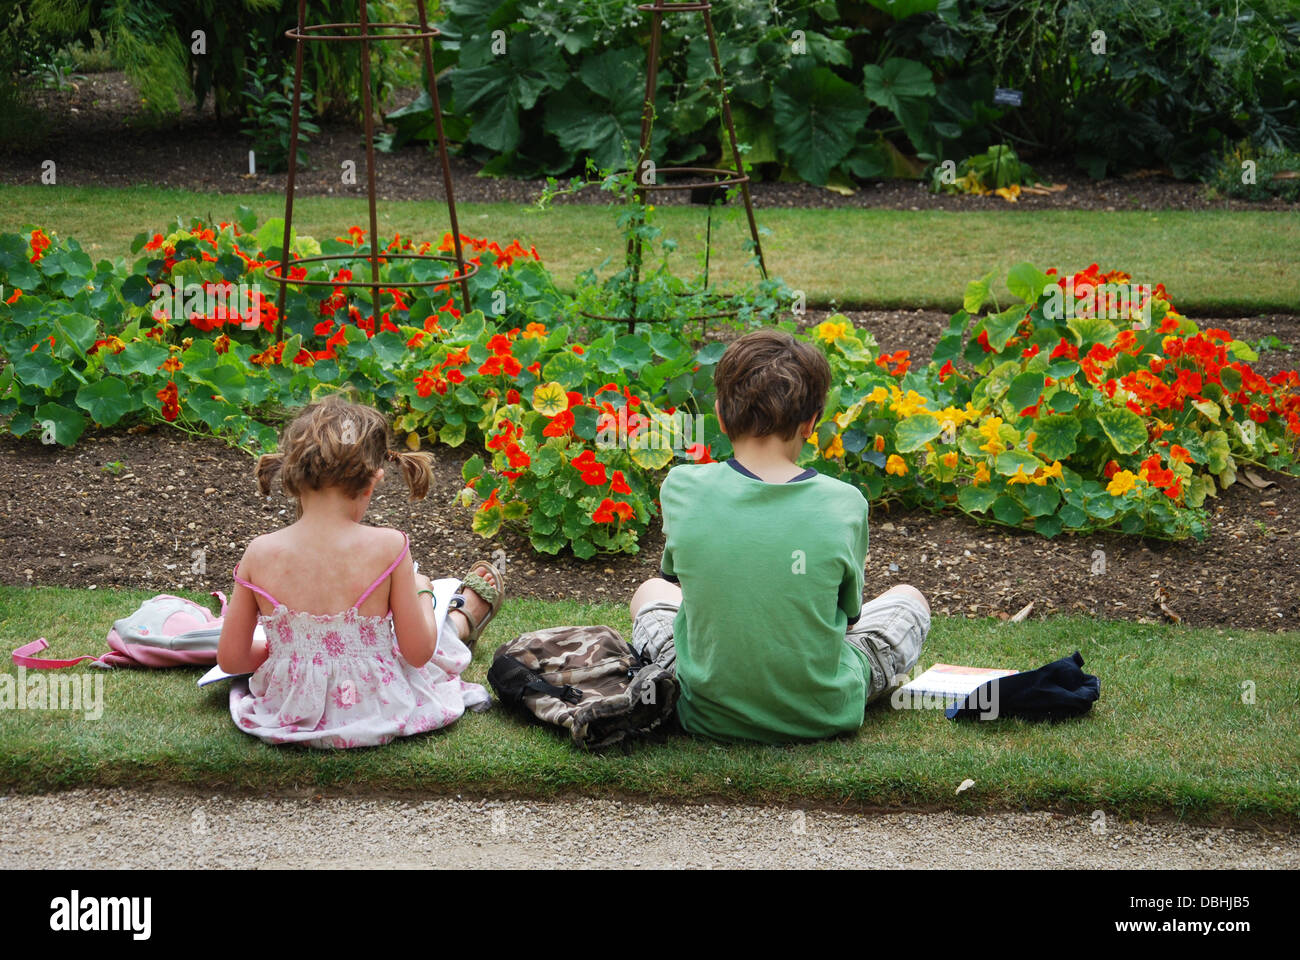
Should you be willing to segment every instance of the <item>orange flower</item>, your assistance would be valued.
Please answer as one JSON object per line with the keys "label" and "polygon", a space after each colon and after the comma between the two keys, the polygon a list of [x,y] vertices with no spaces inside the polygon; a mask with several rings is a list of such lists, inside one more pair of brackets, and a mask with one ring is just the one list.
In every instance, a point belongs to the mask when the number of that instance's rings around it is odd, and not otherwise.
{"label": "orange flower", "polygon": [[572,465],[580,471],[583,482],[590,486],[603,486],[609,482],[606,473],[605,465],[595,459],[594,453],[590,449],[586,449],[571,461]]}
{"label": "orange flower", "polygon": [[157,398],[162,402],[162,414],[165,420],[172,422],[178,418],[179,410],[178,388],[174,380],[170,382],[156,393]]}
{"label": "orange flower", "polygon": [[570,409],[566,409],[557,414],[543,431],[543,435],[549,437],[565,436],[574,427],[574,417]]}
{"label": "orange flower", "polygon": [[630,504],[614,501],[609,498],[605,498],[592,516],[593,521],[597,523],[606,523],[615,522],[616,519],[622,521],[634,519],[635,512]]}

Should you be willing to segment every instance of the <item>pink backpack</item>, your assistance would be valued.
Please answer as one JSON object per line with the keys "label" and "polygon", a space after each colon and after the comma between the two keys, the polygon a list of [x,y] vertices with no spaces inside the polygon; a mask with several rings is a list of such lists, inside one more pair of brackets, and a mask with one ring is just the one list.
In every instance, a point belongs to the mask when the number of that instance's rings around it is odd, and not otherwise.
{"label": "pink backpack", "polygon": [[134,666],[142,667],[211,666],[217,663],[217,648],[227,602],[224,593],[211,591],[221,602],[221,616],[215,616],[205,607],[193,601],[170,595],[158,595],[146,601],[130,616],[116,621],[106,637],[110,650],[98,657],[87,655],[65,660],[40,658],[33,656],[50,645],[44,637],[16,649],[12,655],[14,664],[32,669],[60,669],[86,661],[103,668]]}

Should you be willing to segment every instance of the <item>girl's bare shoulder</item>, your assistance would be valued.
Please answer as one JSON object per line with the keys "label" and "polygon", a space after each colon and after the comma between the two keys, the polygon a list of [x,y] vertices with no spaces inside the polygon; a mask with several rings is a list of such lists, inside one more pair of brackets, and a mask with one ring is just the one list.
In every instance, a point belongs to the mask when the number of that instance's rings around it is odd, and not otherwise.
{"label": "girl's bare shoulder", "polygon": [[390,560],[400,552],[406,542],[406,535],[403,531],[389,527],[373,527],[367,526],[363,528],[365,541],[379,553],[387,556]]}

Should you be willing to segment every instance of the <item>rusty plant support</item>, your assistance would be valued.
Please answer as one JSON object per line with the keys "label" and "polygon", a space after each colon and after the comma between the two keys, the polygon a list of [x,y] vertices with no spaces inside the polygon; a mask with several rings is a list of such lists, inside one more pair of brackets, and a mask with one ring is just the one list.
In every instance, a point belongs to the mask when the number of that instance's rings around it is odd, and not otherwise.
{"label": "rusty plant support", "polygon": [[[644,205],[646,192],[658,190],[675,190],[740,185],[752,239],[762,278],[768,277],[749,187],[750,177],[745,174],[729,103],[724,75],[711,14],[712,3],[706,2],[657,2],[639,4],[637,9],[651,14],[651,31],[638,160],[635,173],[637,186],[635,193],[638,204]],[[655,183],[644,183],[644,176],[650,159],[654,113],[654,101],[661,48],[663,14],[697,12],[702,13],[719,89],[722,123],[729,141],[734,168],[673,167],[655,169]],[[642,258],[642,245],[639,236],[634,235],[628,242],[627,259],[633,270],[633,292],[631,317],[625,318],[598,318],[625,320],[633,333],[637,322],[635,287],[639,280]],[[704,183],[658,183],[660,174],[690,174],[715,178]],[[696,316],[691,320],[730,315],[724,313]]]}
{"label": "rusty plant support", "polygon": [[[276,340],[282,340],[288,282],[287,269],[291,266],[289,250],[295,191],[303,66],[303,44],[309,42],[360,42],[360,51],[368,199],[370,281],[303,280],[294,282],[302,286],[367,287],[371,291],[372,323],[378,327],[381,287],[428,287],[457,282],[461,290],[463,310],[470,310],[468,278],[477,272],[477,266],[465,262],[455,204],[453,186],[432,55],[432,42],[440,32],[429,25],[424,0],[415,0],[419,23],[370,23],[365,0],[358,0],[358,22],[306,25],[306,0],[298,0],[297,27],[285,32],[295,43],[293,95],[290,129],[282,256],[278,269],[268,266],[267,275],[278,281]],[[370,78],[370,43],[392,39],[420,39],[437,134],[439,154],[455,255],[385,254],[378,249],[373,115]],[[391,259],[454,261],[457,271],[442,280],[379,283],[379,263]],[[361,259],[356,255],[340,254],[299,259],[298,263]]]}

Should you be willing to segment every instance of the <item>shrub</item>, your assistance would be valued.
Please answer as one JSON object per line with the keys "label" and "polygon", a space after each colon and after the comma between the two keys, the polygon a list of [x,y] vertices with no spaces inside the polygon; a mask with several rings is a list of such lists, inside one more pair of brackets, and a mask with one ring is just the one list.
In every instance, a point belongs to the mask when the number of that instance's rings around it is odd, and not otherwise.
{"label": "shrub", "polygon": [[1215,191],[1241,199],[1262,202],[1277,199],[1289,202],[1300,200],[1300,152],[1286,151],[1270,154],[1260,152],[1248,144],[1236,146],[1221,158],[1208,182]]}

